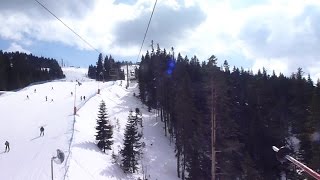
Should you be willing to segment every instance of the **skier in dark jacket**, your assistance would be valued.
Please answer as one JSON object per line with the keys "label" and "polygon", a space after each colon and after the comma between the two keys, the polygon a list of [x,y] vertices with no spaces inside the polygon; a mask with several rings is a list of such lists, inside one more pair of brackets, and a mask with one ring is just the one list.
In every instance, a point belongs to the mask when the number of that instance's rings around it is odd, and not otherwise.
{"label": "skier in dark jacket", "polygon": [[10,150],[9,142],[7,140],[5,143],[5,152],[9,152]]}
{"label": "skier in dark jacket", "polygon": [[41,126],[40,131],[40,136],[44,136],[44,130],[43,126]]}

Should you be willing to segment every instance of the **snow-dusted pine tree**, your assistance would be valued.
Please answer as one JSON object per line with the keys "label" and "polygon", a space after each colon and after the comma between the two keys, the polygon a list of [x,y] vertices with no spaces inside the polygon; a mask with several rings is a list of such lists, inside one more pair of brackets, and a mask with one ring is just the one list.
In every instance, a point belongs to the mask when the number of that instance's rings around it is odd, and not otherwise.
{"label": "snow-dusted pine tree", "polygon": [[122,167],[124,171],[125,172],[129,172],[133,173],[137,171],[138,169],[138,162],[141,152],[141,142],[140,144],[141,135],[139,135],[136,121],[136,117],[130,114],[128,118],[128,121],[126,125],[126,128],[124,136],[125,136],[124,142],[124,146],[120,153],[121,153],[122,157]]}
{"label": "snow-dusted pine tree", "polygon": [[105,152],[106,148],[107,149],[111,150],[111,146],[113,143],[112,139],[113,131],[112,125],[110,123],[107,112],[106,106],[104,101],[101,101],[98,114],[97,124],[96,131],[97,129],[96,139],[98,142],[98,147]]}

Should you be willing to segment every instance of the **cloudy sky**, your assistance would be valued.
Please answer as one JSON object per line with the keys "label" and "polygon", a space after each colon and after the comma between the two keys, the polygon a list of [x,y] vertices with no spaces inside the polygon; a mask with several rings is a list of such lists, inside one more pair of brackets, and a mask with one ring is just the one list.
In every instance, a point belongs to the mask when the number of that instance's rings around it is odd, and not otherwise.
{"label": "cloudy sky", "polygon": [[[306,74],[310,73],[314,79],[320,78],[320,0],[314,0],[180,0],[158,0],[158,2],[143,49],[144,53],[149,48],[151,40],[168,50],[173,46],[175,51],[190,56],[196,55],[201,60],[205,60],[213,54],[218,56],[220,65],[226,58],[231,66],[243,67],[255,71],[260,68],[265,67],[270,74],[273,70],[289,75],[301,66]],[[46,0],[38,0],[43,4],[103,54],[111,54],[119,60],[127,60],[136,61],[144,32],[155,0]],[[7,51],[21,51],[41,56],[52,57],[58,60],[62,59],[70,65],[81,66],[85,67],[96,62],[98,53],[80,39],[33,0],[0,0],[1,4],[0,9],[0,49]]]}

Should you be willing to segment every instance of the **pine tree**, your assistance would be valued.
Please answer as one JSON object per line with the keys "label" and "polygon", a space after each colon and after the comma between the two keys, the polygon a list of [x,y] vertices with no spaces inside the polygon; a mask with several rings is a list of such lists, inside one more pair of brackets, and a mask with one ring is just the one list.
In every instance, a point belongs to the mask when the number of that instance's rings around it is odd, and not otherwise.
{"label": "pine tree", "polygon": [[221,68],[217,66],[217,59],[213,54],[207,62],[203,61],[200,66],[199,60],[195,56],[190,59],[183,58],[179,52],[174,60],[174,52],[167,54],[158,47],[153,49],[142,57],[138,73],[139,88],[141,101],[150,108],[157,110],[164,127],[165,137],[169,132],[170,143],[175,143],[175,151],[177,159],[177,173],[184,179],[211,179],[211,171],[211,112],[214,112],[216,125],[216,143],[218,153],[216,155],[216,177],[220,179],[278,179],[285,171],[287,179],[302,179],[296,173],[278,162],[271,146],[275,145],[280,147],[289,143],[289,139],[293,136],[300,140],[300,154],[296,153],[294,155],[300,155],[306,164],[319,171],[320,157],[319,135],[320,127],[319,123],[320,111],[320,84],[314,87],[311,78],[305,79],[301,68],[290,79],[282,74],[278,76],[273,72],[270,77],[264,67],[256,73],[235,67],[231,70],[226,60]]}
{"label": "pine tree", "polygon": [[320,172],[320,141],[319,137],[320,129],[320,120],[319,122],[320,116],[320,83],[319,80],[314,89],[313,95],[311,101],[310,110],[308,119],[305,123],[305,125],[307,132],[305,132],[309,138],[310,139],[307,139],[310,146],[310,156],[311,156],[309,160],[310,164],[310,167],[319,172]]}
{"label": "pine tree", "polygon": [[242,171],[243,171],[242,175],[242,179],[254,179],[256,180],[263,179],[260,175],[258,171],[255,168],[256,166],[249,155],[247,154],[246,153],[242,160],[241,167]]}
{"label": "pine tree", "polygon": [[106,148],[107,149],[111,150],[111,145],[113,144],[112,137],[113,133],[113,129],[108,118],[107,110],[106,109],[105,102],[103,101],[101,101],[99,109],[98,117],[97,122],[97,126],[96,128],[97,132],[96,139],[98,142],[98,147],[105,152]]}
{"label": "pine tree", "polygon": [[141,154],[140,150],[141,146],[140,139],[141,139],[141,135],[139,135],[136,121],[136,117],[134,116],[129,115],[124,136],[125,136],[124,143],[124,147],[121,151],[122,159],[122,167],[124,171],[124,172],[128,172],[135,173],[138,169],[138,161]]}
{"label": "pine tree", "polygon": [[100,52],[98,59],[96,69],[96,80],[101,81],[103,80],[103,69],[104,71],[103,62],[103,58],[101,53]]}

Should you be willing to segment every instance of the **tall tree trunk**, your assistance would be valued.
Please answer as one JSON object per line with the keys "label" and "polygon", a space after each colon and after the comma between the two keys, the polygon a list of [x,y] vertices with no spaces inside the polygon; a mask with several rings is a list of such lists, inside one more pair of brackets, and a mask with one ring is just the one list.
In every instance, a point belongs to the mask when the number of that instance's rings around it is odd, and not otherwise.
{"label": "tall tree trunk", "polygon": [[160,116],[162,123],[164,121],[163,118],[163,108],[161,108],[160,111]]}
{"label": "tall tree trunk", "polygon": [[216,158],[216,125],[216,110],[215,106],[216,102],[215,103],[216,98],[216,94],[213,87],[213,83],[212,81],[211,94],[212,101],[211,112],[211,120],[212,128],[211,137],[212,143],[211,141],[212,149],[212,155],[211,159],[212,163],[212,167],[211,172],[212,180],[215,180],[215,174],[216,166],[215,168]]}
{"label": "tall tree trunk", "polygon": [[177,153],[177,173],[179,179],[180,177],[180,151],[178,148]]}
{"label": "tall tree trunk", "polygon": [[[165,128],[164,126],[165,136],[167,136],[167,119],[169,118],[165,118],[166,120],[164,122]],[[166,117],[168,115],[166,112]]]}
{"label": "tall tree trunk", "polygon": [[[185,180],[185,173],[186,159],[185,161],[186,157],[185,159],[185,153],[183,153],[183,161],[182,174],[182,180]],[[185,150],[184,149],[184,151],[185,151]]]}

